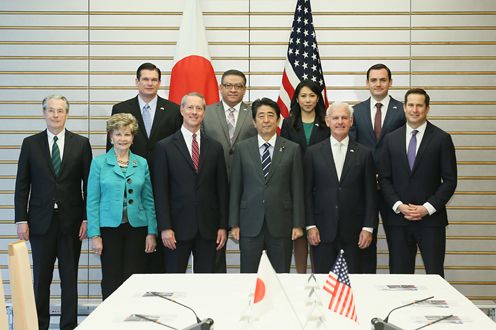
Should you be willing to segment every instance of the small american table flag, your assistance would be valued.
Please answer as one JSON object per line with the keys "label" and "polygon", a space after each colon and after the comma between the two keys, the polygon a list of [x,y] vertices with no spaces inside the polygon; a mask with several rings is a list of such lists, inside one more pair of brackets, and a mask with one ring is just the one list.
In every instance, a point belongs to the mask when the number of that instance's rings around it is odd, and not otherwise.
{"label": "small american table flag", "polygon": [[320,85],[325,106],[328,107],[328,102],[326,92],[324,79],[313,21],[310,0],[298,0],[295,11],[286,57],[286,61],[282,79],[282,83],[279,96],[277,102],[281,110],[281,115],[285,118],[289,116],[291,100],[294,94],[296,86],[303,80],[312,80]]}
{"label": "small american table flag", "polygon": [[350,283],[347,265],[344,256],[344,252],[342,249],[339,255],[326,281],[325,281],[323,289],[329,293],[331,297],[328,307],[328,309],[339,314],[349,318],[358,323],[353,294]]}

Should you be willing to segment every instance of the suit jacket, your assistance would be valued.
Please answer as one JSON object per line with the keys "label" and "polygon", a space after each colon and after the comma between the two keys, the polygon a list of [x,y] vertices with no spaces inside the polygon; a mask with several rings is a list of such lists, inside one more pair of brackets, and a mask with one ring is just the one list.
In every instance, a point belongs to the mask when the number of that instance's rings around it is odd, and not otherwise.
{"label": "suit jacket", "polygon": [[228,197],[228,187],[223,150],[221,144],[201,133],[199,169],[197,174],[194,168],[192,159],[181,131],[179,130],[171,136],[162,140],[157,144],[155,154],[155,172],[153,180],[154,184],[155,198],[159,231],[174,229],[176,240],[192,240],[199,234],[203,239],[216,240],[218,229],[227,229]]}
{"label": "suit jacket", "polygon": [[303,183],[302,158],[300,148],[297,144],[281,137],[277,137],[269,173],[266,179],[264,178],[258,144],[258,137],[254,136],[239,143],[233,158],[230,186],[230,196],[229,223],[231,227],[240,226],[240,236],[254,237],[259,234],[265,221],[270,234],[275,237],[290,238],[292,234],[292,229],[296,227],[304,228],[304,217]]}
{"label": "suit jacket", "polygon": [[88,219],[88,237],[100,235],[100,227],[117,227],[122,223],[124,194],[127,193],[127,215],[129,223],[132,227],[148,227],[148,234],[157,234],[157,226],[154,203],[149,170],[147,162],[143,157],[130,153],[128,168],[124,174],[116,159],[113,147],[110,151],[95,158],[92,162],[89,176],[87,209]]}
{"label": "suit jacket", "polygon": [[251,108],[249,104],[242,102],[236,123],[233,140],[232,144],[229,137],[229,132],[223,104],[222,101],[208,106],[206,110],[205,117],[203,123],[203,128],[206,134],[210,137],[221,143],[224,151],[224,155],[228,177],[230,175],[232,159],[236,144],[241,141],[250,137],[255,136],[257,132],[253,124]]}
{"label": "suit jacket", "polygon": [[418,224],[425,226],[444,226],[448,224],[446,205],[456,189],[457,181],[457,170],[455,149],[450,135],[427,121],[427,126],[416,156],[412,171],[409,167],[406,148],[406,125],[389,134],[384,142],[384,153],[379,165],[379,179],[383,195],[388,205],[389,217],[389,226],[405,226],[412,222],[405,219],[401,213],[397,214],[392,210],[393,205],[398,201],[420,205],[428,202],[435,208],[436,212],[423,218]]}
{"label": "suit jacket", "polygon": [[309,147],[305,155],[304,167],[305,175],[305,198],[306,226],[314,225],[318,227],[322,242],[333,242],[338,236],[345,242],[358,242],[359,235],[363,227],[369,227],[376,228],[378,221],[376,199],[376,171],[371,150],[360,144],[350,140],[347,151],[340,180],[338,179],[329,138],[317,144]]}
{"label": "suit jacket", "polygon": [[[134,138],[131,148],[132,152],[146,159],[150,168],[153,168],[153,151],[156,143],[162,139],[170,135],[179,130],[182,124],[182,118],[178,105],[168,100],[162,98],[158,95],[157,105],[151,131],[150,137],[147,136],[138,100],[138,96],[114,105],[112,109],[112,115],[118,113],[131,113],[138,121],[139,130]],[[107,152],[112,146],[109,139],[107,140]]]}
{"label": "suit jacket", "polygon": [[314,124],[310,138],[310,142],[307,146],[307,143],[304,131],[302,121],[298,121],[296,130],[293,126],[291,121],[291,117],[284,119],[282,125],[281,132],[281,136],[300,145],[302,151],[302,155],[304,155],[307,147],[315,144],[327,138],[329,138],[330,134],[330,129],[326,126],[321,126],[317,123]]}
{"label": "suit jacket", "polygon": [[24,139],[21,149],[16,180],[15,201],[15,221],[28,221],[30,233],[36,235],[42,235],[46,233],[51,223],[55,202],[57,204],[62,221],[61,226],[63,233],[78,233],[82,220],[86,219],[85,205],[87,181],[92,155],[91,147],[88,138],[78,135],[66,130],[63,156],[59,175],[56,176],[53,167],[48,143],[47,130]]}
{"label": "suit jacket", "polygon": [[371,117],[371,113],[370,109],[371,103],[371,98],[368,99],[354,106],[354,121],[349,134],[350,138],[364,145],[372,150],[376,162],[380,155],[382,149],[385,136],[389,133],[404,125],[406,121],[403,109],[403,103],[391,97],[385,119],[382,125],[381,134],[378,139],[376,138]]}

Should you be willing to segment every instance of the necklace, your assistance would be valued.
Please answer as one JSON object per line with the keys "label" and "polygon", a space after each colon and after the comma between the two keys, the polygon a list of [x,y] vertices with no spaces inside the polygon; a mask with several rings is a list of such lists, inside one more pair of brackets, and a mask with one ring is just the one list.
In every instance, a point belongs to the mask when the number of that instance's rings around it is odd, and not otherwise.
{"label": "necklace", "polygon": [[128,165],[129,161],[130,160],[127,160],[117,159],[118,163],[124,165]]}

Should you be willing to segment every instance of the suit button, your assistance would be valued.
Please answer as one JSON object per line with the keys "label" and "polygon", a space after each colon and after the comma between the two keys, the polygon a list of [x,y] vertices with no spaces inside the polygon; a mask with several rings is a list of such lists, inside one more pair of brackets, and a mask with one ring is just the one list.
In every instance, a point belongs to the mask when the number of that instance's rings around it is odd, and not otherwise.
{"label": "suit button", "polygon": [[132,199],[128,200],[128,204],[130,204],[130,205],[134,203],[134,201],[135,200]]}
{"label": "suit button", "polygon": [[129,189],[128,192],[130,194],[134,193],[133,192],[133,189]]}
{"label": "suit button", "polygon": [[338,190],[341,191],[343,189],[340,187],[338,187]]}
{"label": "suit button", "polygon": [[262,203],[265,203],[265,200],[262,200]]}
{"label": "suit button", "polygon": [[131,184],[132,183],[132,179],[130,178],[128,178],[127,181],[127,183]]}
{"label": "suit button", "polygon": [[337,204],[335,207],[337,210],[339,208]]}

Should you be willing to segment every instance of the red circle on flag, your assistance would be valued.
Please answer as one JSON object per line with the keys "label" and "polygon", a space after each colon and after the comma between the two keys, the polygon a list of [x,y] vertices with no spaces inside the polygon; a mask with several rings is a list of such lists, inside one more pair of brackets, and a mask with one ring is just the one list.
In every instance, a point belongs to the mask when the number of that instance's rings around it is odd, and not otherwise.
{"label": "red circle on flag", "polygon": [[254,296],[254,303],[256,303],[260,301],[264,298],[265,294],[265,285],[263,281],[259,278],[257,278],[256,286]]}

